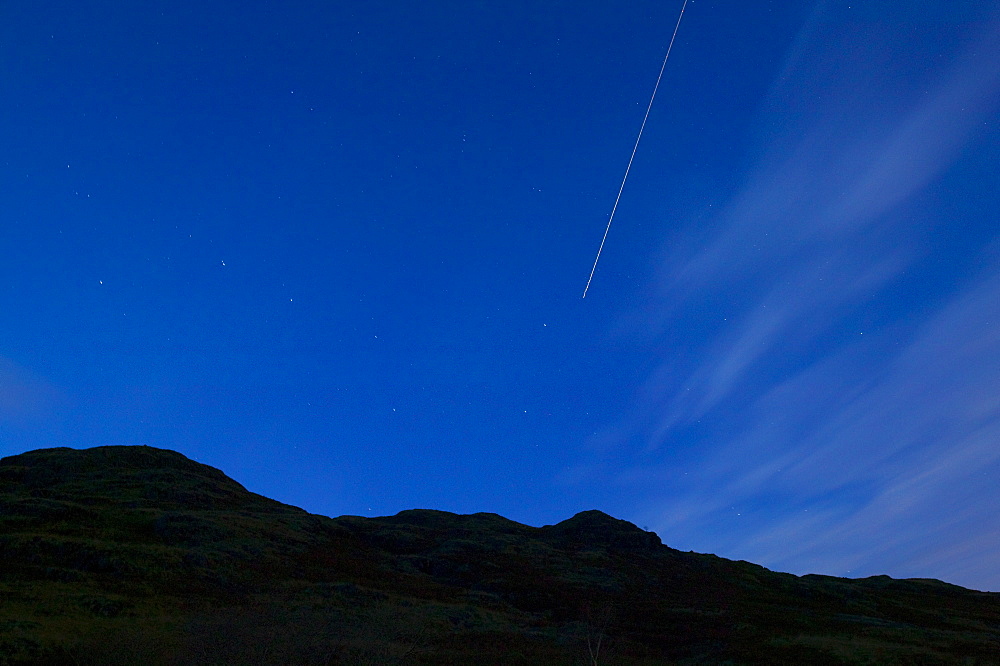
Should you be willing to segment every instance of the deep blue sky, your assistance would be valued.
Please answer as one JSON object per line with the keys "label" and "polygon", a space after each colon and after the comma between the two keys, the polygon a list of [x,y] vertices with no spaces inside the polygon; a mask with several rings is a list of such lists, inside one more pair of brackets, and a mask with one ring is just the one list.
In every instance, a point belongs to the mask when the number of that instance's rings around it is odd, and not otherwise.
{"label": "deep blue sky", "polygon": [[839,1],[738,3],[692,0],[688,8],[590,293],[580,298],[681,2],[140,2],[37,1],[0,7],[0,456],[42,447],[141,444],[170,448],[221,469],[255,491],[324,515],[383,515],[414,507],[493,512],[539,526],[594,507],[657,531],[667,544],[799,573],[936,577],[979,589],[1000,590],[995,558],[1000,528],[1000,11],[992,2]]}

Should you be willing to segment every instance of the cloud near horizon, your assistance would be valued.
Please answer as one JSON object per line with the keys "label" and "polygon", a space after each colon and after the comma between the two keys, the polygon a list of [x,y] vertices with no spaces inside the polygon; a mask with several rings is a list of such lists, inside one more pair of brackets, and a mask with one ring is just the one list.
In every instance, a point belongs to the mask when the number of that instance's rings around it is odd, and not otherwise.
{"label": "cloud near horizon", "polygon": [[10,360],[0,355],[0,424],[11,424],[20,425],[49,415],[54,401],[58,393],[57,389],[49,382]]}
{"label": "cloud near horizon", "polygon": [[[1000,20],[988,21],[977,38],[954,50],[949,66],[926,64],[918,71],[906,71],[877,37],[878,26],[833,22],[821,13],[814,16],[790,54],[759,121],[767,148],[740,191],[693,243],[674,237],[657,284],[656,307],[645,319],[661,331],[661,362],[640,391],[640,404],[631,423],[610,429],[633,457],[614,473],[618,484],[643,486],[650,496],[644,519],[670,543],[754,561],[779,570],[855,576],[877,574],[936,577],[968,586],[1000,590],[993,560],[1000,531],[1000,382],[1000,263],[995,225],[979,224],[975,247],[960,257],[946,254],[932,242],[947,223],[937,205],[951,194],[941,181],[968,167],[962,159],[994,126],[1000,98]],[[949,272],[935,267],[954,260]]]}

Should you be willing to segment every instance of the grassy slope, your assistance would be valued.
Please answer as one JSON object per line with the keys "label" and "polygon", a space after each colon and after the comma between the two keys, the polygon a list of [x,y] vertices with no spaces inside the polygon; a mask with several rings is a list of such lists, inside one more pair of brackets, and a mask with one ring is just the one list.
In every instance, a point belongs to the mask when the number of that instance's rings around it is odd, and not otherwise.
{"label": "grassy slope", "polygon": [[425,509],[385,518],[322,518],[249,492],[220,472],[174,452],[144,447],[102,447],[88,450],[48,449],[0,459],[0,663],[504,663],[588,663],[599,642],[598,663],[1000,663],[1000,595],[974,592],[935,581],[896,581],[883,577],[859,580],[777,574],[755,565],[669,549],[655,535],[597,512],[585,512],[554,526],[534,529],[492,514],[457,515]]}

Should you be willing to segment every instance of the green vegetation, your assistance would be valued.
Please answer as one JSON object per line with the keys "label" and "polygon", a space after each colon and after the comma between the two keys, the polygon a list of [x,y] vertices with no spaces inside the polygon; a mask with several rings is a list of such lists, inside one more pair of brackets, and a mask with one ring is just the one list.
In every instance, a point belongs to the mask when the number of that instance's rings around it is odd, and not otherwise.
{"label": "green vegetation", "polygon": [[749,563],[677,551],[662,545],[656,535],[592,510],[550,527],[532,528],[493,514],[458,515],[423,509],[384,518],[323,518],[249,492],[220,472],[174,452],[144,447],[103,447],[89,450],[49,449],[0,459],[0,664],[722,664],[1000,664],[1000,595],[976,592],[930,580],[847,579],[779,574]]}

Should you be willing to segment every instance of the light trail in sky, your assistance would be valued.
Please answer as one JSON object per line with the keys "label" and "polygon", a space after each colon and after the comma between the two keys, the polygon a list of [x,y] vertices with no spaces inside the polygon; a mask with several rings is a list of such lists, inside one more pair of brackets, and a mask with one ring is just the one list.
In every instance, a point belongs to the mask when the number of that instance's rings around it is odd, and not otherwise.
{"label": "light trail in sky", "polygon": [[611,213],[594,262],[584,290],[582,298],[586,297],[606,240],[626,182],[654,100],[679,29],[688,1],[684,1],[670,41],[643,120],[629,161]]}

